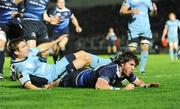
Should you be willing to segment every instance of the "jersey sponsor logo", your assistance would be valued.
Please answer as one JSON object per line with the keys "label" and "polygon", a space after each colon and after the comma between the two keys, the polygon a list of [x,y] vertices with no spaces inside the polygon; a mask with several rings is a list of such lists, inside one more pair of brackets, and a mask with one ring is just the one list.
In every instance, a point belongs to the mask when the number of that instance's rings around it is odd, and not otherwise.
{"label": "jersey sponsor logo", "polygon": [[21,72],[17,72],[17,75],[16,75],[18,79],[24,78],[23,77],[23,76]]}
{"label": "jersey sponsor logo", "polygon": [[31,35],[32,37],[36,37],[36,33],[34,32],[32,32]]}
{"label": "jersey sponsor logo", "polygon": [[40,3],[33,1],[29,1],[30,4],[36,5],[41,7],[46,8],[46,2]]}

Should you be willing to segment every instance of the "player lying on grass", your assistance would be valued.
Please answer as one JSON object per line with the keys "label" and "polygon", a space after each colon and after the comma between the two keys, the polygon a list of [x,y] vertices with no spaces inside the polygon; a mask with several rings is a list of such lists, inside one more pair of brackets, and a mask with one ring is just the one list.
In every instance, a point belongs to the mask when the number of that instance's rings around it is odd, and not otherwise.
{"label": "player lying on grass", "polygon": [[[133,54],[134,53],[127,52],[120,55],[110,63],[106,65],[100,67],[95,70],[91,69],[92,68],[83,69],[71,72],[68,72],[68,74],[56,81],[57,82],[53,85],[58,85],[61,87],[69,87],[88,88],[105,89],[114,90],[121,90],[119,89],[128,90],[132,90],[136,86],[147,88],[150,87],[159,87],[159,83],[146,83],[133,74],[133,72],[135,68],[139,63],[138,57]],[[118,86],[122,85],[123,81],[127,79],[131,84],[121,88]]]}
{"label": "player lying on grass", "polygon": [[[20,38],[14,39],[9,42],[8,49],[11,55],[11,56],[15,58],[15,60],[13,60],[14,67],[17,74],[18,78],[23,86],[25,87],[23,88],[34,89],[42,89],[42,87],[46,89],[50,88],[51,86],[52,85],[48,83],[52,83],[55,80],[60,76],[65,75],[63,74],[67,71],[71,71],[76,70],[88,65],[93,68],[95,68],[98,66],[106,64],[111,62],[111,60],[109,59],[103,59],[91,54],[87,53],[83,51],[80,51],[76,53],[68,55],[64,57],[60,60],[55,63],[57,64],[48,64],[40,61],[38,55],[37,57],[38,54],[51,48],[56,44],[61,42],[65,36],[64,34],[63,36],[54,41],[45,43],[40,45],[36,48],[28,48],[26,43],[24,39]],[[46,85],[45,86],[45,87],[42,86]]]}

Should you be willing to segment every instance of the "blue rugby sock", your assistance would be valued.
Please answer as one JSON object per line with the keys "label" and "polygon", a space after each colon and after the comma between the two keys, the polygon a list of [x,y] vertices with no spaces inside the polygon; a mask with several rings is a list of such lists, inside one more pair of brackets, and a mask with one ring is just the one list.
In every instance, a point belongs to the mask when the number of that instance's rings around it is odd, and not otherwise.
{"label": "blue rugby sock", "polygon": [[142,51],[141,54],[140,67],[140,72],[144,72],[145,70],[145,66],[147,62],[148,56],[148,51]]}
{"label": "blue rugby sock", "polygon": [[95,55],[91,54],[90,55],[92,61],[90,65],[90,67],[95,69],[96,68],[100,66],[108,64],[112,62],[111,59],[107,59],[101,58]]}

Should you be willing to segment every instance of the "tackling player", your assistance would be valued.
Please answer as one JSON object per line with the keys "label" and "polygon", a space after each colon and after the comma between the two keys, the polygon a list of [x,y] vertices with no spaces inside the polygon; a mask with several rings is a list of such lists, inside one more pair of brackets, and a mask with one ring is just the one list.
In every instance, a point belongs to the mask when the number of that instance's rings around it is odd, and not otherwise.
{"label": "tackling player", "polygon": [[[77,71],[71,72],[70,72],[63,78],[60,79],[56,81],[59,85],[61,87],[70,87],[89,88],[103,89],[112,90],[118,90],[122,89],[126,90],[130,90],[134,89],[134,85],[136,86],[148,88],[149,87],[159,87],[159,84],[157,83],[145,83],[134,74],[133,73],[133,72],[135,68],[139,63],[137,56],[136,56],[130,52],[125,52],[127,53],[120,54],[118,58],[111,63],[100,67],[94,70],[92,69],[82,69]],[[120,87],[125,79],[126,81],[126,79],[131,83],[126,86],[122,88],[119,87],[119,85]]]}
{"label": "tackling player", "polygon": [[69,37],[68,38],[69,34],[69,22],[71,21],[74,26],[75,26],[76,32],[80,33],[82,30],[82,28],[80,27],[77,19],[71,11],[71,10],[65,7],[65,0],[56,0],[56,7],[55,7],[51,10],[48,11],[48,15],[51,17],[53,17],[53,16],[60,20],[60,22],[58,24],[54,25],[53,32],[52,36],[48,38],[51,38],[49,39],[54,40],[61,36],[65,34],[68,34],[68,36],[61,41],[60,45],[56,45],[58,46],[54,48],[55,53],[53,57],[54,57],[54,62],[56,62],[59,54],[60,57],[63,57],[63,52],[65,49],[65,47],[68,41]]}
{"label": "tackling player", "polygon": [[169,52],[171,61],[174,61],[174,51],[175,49],[176,58],[177,60],[178,45],[179,41],[178,36],[178,27],[180,30],[180,22],[177,18],[176,20],[176,16],[175,13],[170,13],[169,15],[169,19],[166,23],[165,27],[163,31],[162,40],[164,40],[166,35],[167,35],[168,39],[169,47]]}
{"label": "tackling player", "polygon": [[[21,83],[25,88],[32,89],[42,89],[41,87],[46,84],[48,84],[52,82],[57,79],[59,78],[57,77],[64,75],[65,72],[71,72],[78,69],[82,68],[85,66],[90,65],[91,68],[96,68],[99,66],[104,65],[111,62],[111,60],[109,59],[103,59],[91,54],[81,51],[78,52],[64,57],[60,60],[55,63],[57,64],[48,64],[43,62],[39,60],[38,54],[51,48],[55,45],[61,42],[66,36],[65,34],[57,39],[51,42],[45,43],[40,45],[36,48],[28,48],[24,39],[20,38],[11,40],[9,44],[8,49],[11,55],[15,57],[15,60],[13,60],[14,67],[19,79]],[[36,79],[31,79],[34,78]]]}
{"label": "tackling player", "polygon": [[152,39],[152,35],[150,27],[149,18],[149,9],[151,13],[150,14],[152,15],[157,13],[157,8],[154,2],[153,4],[151,0],[125,0],[123,3],[121,8],[120,11],[121,14],[126,14],[131,15],[131,17],[128,23],[128,37],[129,43],[128,47],[129,51],[135,51],[139,43],[141,47],[141,54],[140,67],[140,71],[141,73],[145,73],[145,66],[147,61],[148,55],[148,51],[150,44],[150,43]]}

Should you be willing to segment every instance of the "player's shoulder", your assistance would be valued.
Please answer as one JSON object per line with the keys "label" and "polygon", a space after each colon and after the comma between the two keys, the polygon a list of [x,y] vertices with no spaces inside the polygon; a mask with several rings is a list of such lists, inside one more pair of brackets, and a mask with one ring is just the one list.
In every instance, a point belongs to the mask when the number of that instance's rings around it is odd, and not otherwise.
{"label": "player's shoulder", "polygon": [[171,20],[167,20],[166,23],[167,24],[169,24],[173,22]]}
{"label": "player's shoulder", "polygon": [[104,66],[104,69],[107,69],[111,71],[116,71],[118,67],[118,64],[117,64],[113,62]]}

